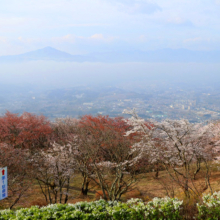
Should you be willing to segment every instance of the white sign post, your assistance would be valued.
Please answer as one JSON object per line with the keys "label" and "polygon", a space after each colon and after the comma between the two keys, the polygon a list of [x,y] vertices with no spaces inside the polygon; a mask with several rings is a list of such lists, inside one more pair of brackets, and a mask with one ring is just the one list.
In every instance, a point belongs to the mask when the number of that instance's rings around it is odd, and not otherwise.
{"label": "white sign post", "polygon": [[8,198],[8,187],[7,172],[7,167],[3,168],[0,168],[0,200],[2,200],[6,198],[7,196]]}

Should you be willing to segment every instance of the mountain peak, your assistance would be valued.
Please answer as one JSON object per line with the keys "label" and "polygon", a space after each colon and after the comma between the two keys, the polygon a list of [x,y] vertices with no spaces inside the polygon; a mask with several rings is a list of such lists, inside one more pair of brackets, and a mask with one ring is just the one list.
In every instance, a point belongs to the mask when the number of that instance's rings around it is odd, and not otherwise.
{"label": "mountain peak", "polygon": [[62,51],[59,50],[50,46],[48,46],[37,50],[28,52],[23,54],[18,55],[4,56],[0,56],[0,62],[19,62],[26,61],[43,60],[64,61],[68,61],[83,62],[86,58],[82,57],[84,56],[76,55],[72,55],[66,52]]}
{"label": "mountain peak", "polygon": [[37,49],[40,50],[47,50],[50,51],[48,50],[53,51],[61,51],[57,49],[50,46],[48,46],[41,49]]}
{"label": "mountain peak", "polygon": [[47,46],[42,49],[53,49],[58,50],[50,46]]}
{"label": "mountain peak", "polygon": [[20,55],[21,56],[24,58],[26,58],[34,60],[65,60],[72,59],[73,56],[70,54],[56,49],[52,47],[49,46],[47,47],[33,51]]}
{"label": "mountain peak", "polygon": [[49,46],[33,51],[27,53],[33,53],[44,52],[55,53],[59,53],[63,55],[66,54],[67,56],[67,54],[71,56],[72,56],[72,55],[68,53],[57,49]]}

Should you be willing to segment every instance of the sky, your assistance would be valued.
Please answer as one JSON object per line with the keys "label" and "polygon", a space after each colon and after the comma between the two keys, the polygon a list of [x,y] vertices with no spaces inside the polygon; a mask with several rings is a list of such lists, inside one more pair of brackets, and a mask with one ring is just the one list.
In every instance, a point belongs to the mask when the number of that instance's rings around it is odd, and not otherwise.
{"label": "sky", "polygon": [[174,49],[183,48],[194,50],[220,50],[220,0],[18,0],[1,0],[0,15],[0,55],[11,55],[18,54],[50,46],[60,50],[68,52],[72,54],[84,54],[96,52],[118,51],[151,50],[170,48]]}

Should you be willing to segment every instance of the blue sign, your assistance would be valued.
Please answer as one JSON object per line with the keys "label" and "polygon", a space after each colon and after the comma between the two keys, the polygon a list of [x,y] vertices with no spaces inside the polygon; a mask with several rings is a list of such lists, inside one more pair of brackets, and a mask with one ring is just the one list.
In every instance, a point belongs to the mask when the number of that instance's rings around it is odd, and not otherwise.
{"label": "blue sign", "polygon": [[0,168],[0,200],[2,200],[6,198],[7,196],[8,198],[8,188],[7,173],[7,167],[3,168]]}

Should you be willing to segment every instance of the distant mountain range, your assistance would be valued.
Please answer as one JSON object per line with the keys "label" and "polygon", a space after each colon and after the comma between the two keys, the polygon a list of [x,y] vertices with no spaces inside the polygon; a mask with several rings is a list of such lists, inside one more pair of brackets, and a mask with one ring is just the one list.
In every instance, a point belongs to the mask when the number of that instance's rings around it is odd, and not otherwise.
{"label": "distant mountain range", "polygon": [[68,53],[61,51],[51,47],[45,47],[45,48],[18,55],[0,56],[0,63],[11,62],[21,62],[43,60],[59,61],[82,62],[170,62],[207,62],[216,63],[220,62],[220,51],[195,51],[184,49],[164,49],[152,51],[135,51],[115,52],[97,53],[93,53],[86,55],[72,55]]}

